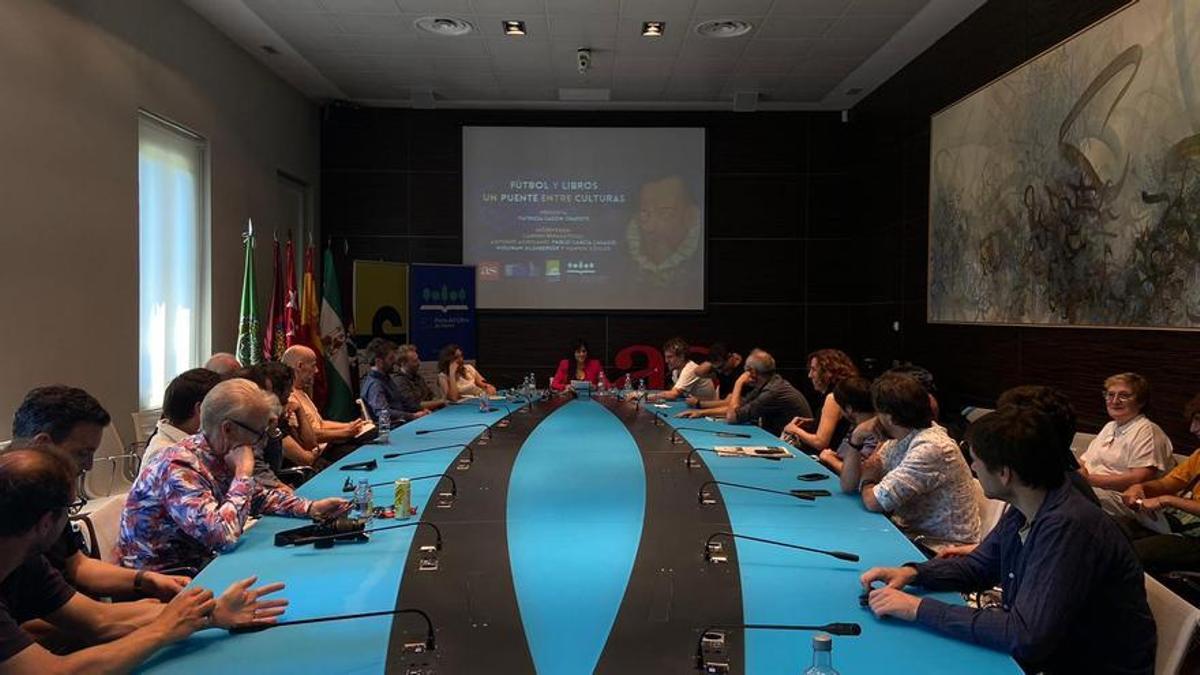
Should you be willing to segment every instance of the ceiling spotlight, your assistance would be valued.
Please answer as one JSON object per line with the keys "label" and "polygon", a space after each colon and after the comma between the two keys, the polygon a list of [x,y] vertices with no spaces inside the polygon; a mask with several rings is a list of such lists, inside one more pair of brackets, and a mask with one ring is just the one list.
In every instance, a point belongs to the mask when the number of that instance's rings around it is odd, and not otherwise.
{"label": "ceiling spotlight", "polygon": [[503,31],[506,36],[526,36],[526,30],[524,21],[516,20],[506,20],[502,22]]}
{"label": "ceiling spotlight", "polygon": [[452,37],[465,35],[473,31],[473,25],[464,20],[452,17],[443,17],[427,16],[414,20],[414,25],[419,29],[439,36]]}
{"label": "ceiling spotlight", "polygon": [[662,37],[665,31],[665,22],[659,21],[648,21],[643,23],[642,32],[642,37]]}
{"label": "ceiling spotlight", "polygon": [[749,33],[753,28],[753,24],[745,20],[731,19],[715,19],[702,22],[695,27],[695,32],[704,37],[720,39],[738,37]]}

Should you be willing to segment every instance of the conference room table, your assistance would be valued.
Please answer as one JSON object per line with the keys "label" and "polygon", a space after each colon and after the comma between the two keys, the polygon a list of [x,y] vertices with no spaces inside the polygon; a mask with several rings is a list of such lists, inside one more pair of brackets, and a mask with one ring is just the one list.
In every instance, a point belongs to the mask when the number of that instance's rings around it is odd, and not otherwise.
{"label": "conference room table", "polygon": [[[246,532],[235,549],[217,557],[193,582],[219,592],[235,580],[257,574],[260,582],[283,581],[290,604],[282,622],[417,608],[429,617],[432,633],[418,613],[402,613],[287,625],[241,634],[211,628],[158,652],[143,668],[144,673],[211,673],[236,668],[258,673],[698,673],[701,662],[726,663],[732,673],[800,673],[811,664],[813,631],[736,628],[741,624],[797,626],[855,622],[862,634],[833,637],[833,664],[841,673],[1021,673],[1018,665],[1003,653],[947,638],[904,621],[877,618],[859,603],[861,572],[924,558],[884,515],[867,512],[857,496],[840,493],[836,476],[800,451],[783,460],[719,456],[711,449],[720,445],[783,445],[759,427],[673,417],[683,404],[639,405],[607,396],[496,403],[489,413],[471,399],[392,430],[386,442],[364,446],[306,482],[297,493],[310,498],[345,495],[346,480],[375,482],[375,504],[390,504],[394,479],[440,476],[412,481],[412,519],[374,519],[369,528],[418,521],[437,525],[443,545],[436,551],[433,527],[415,526],[372,533],[364,544],[337,542],[330,548],[274,545],[276,533],[308,524],[303,520],[265,516]],[[859,555],[859,562],[722,535],[715,538],[725,562],[709,561],[707,540],[720,531]],[[705,482],[715,480],[772,490],[825,489],[832,494],[809,501],[782,494]],[[709,626],[724,626],[725,644],[700,648],[700,636]],[[375,470],[345,470],[346,466],[375,459]],[[808,472],[828,476],[813,483],[797,480]],[[962,603],[957,594],[935,593],[941,600]],[[441,448],[390,458],[383,455]]]}

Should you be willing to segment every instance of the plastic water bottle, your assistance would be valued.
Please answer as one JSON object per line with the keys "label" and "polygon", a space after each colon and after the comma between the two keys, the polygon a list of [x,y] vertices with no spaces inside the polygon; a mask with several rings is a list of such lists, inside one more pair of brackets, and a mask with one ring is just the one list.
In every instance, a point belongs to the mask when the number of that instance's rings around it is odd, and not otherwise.
{"label": "plastic water bottle", "polygon": [[360,478],[354,492],[353,517],[362,520],[369,520],[373,514],[373,492],[367,478]]}
{"label": "plastic water bottle", "polygon": [[819,633],[814,636],[812,641],[813,651],[813,657],[812,666],[805,671],[805,675],[838,675],[838,671],[832,667],[832,637],[824,633]]}
{"label": "plastic water bottle", "polygon": [[382,442],[386,441],[391,427],[390,410],[386,407],[376,410],[377,426],[379,434],[379,440]]}
{"label": "plastic water bottle", "polygon": [[637,386],[637,396],[638,400],[644,400],[646,395],[645,382],[644,378],[639,378]]}

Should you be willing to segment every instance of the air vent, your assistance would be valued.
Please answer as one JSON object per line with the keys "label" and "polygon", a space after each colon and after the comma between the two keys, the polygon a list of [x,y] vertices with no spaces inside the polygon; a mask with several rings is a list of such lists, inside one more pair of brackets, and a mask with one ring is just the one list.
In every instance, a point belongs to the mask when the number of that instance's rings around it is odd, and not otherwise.
{"label": "air vent", "polygon": [[696,33],[704,37],[720,39],[739,37],[748,33],[753,29],[753,24],[747,21],[735,19],[716,19],[700,23],[695,28]]}
{"label": "air vent", "polygon": [[426,32],[445,37],[456,37],[471,33],[474,29],[471,23],[465,20],[453,17],[429,16],[417,19],[414,24],[417,28]]}

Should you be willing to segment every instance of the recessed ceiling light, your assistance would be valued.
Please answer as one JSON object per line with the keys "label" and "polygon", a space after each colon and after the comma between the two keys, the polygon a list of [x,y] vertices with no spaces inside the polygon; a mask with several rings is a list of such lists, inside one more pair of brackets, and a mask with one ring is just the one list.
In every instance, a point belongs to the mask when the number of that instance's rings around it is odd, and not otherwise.
{"label": "recessed ceiling light", "polygon": [[731,19],[715,19],[700,23],[695,28],[695,32],[701,36],[720,39],[737,37],[749,33],[753,28],[753,24],[745,20]]}
{"label": "recessed ceiling light", "polygon": [[508,36],[526,36],[525,21],[515,20],[506,20],[502,22],[504,34]]}
{"label": "recessed ceiling light", "polygon": [[659,21],[648,21],[643,23],[642,30],[642,37],[661,37],[665,32],[665,22]]}
{"label": "recessed ceiling light", "polygon": [[473,25],[462,19],[451,17],[428,16],[414,20],[414,25],[419,29],[439,36],[452,37],[466,35],[474,30]]}

